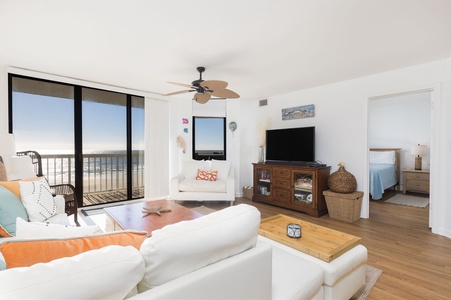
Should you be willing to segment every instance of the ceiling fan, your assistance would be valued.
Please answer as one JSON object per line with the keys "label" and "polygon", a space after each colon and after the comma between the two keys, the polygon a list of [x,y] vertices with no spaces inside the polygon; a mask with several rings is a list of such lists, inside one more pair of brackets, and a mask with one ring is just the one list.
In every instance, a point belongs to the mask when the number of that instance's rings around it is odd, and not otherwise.
{"label": "ceiling fan", "polygon": [[226,88],[228,86],[228,82],[217,80],[202,80],[202,74],[206,69],[203,67],[197,67],[197,71],[201,74],[199,79],[194,81],[190,84],[186,84],[173,82],[167,82],[169,83],[181,86],[190,88],[191,89],[168,93],[163,96],[167,96],[185,93],[192,92],[196,92],[192,99],[197,102],[203,104],[207,102],[211,99],[218,99],[210,97],[213,96],[220,98],[237,98],[241,97],[236,93]]}

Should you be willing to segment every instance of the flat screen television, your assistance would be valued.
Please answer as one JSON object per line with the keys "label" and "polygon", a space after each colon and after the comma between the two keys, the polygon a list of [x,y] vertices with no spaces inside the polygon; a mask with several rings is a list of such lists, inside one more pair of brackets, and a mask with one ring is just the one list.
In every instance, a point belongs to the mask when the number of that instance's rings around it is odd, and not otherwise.
{"label": "flat screen television", "polygon": [[287,162],[315,162],[315,127],[302,127],[300,128],[276,129],[266,131],[266,160],[268,163]]}

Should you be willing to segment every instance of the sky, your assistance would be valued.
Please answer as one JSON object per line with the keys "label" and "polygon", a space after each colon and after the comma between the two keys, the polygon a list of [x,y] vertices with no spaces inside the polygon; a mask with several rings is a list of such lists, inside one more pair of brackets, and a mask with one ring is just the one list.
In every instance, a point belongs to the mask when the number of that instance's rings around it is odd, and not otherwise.
{"label": "sky", "polygon": [[195,146],[196,150],[224,150],[224,122],[223,118],[196,118],[195,131]]}
{"label": "sky", "polygon": [[[73,100],[69,99],[14,92],[13,97],[13,129],[15,137],[17,150],[36,150],[42,154],[51,153],[72,153],[74,146],[74,131]],[[83,101],[83,137],[84,151],[126,150],[126,106],[112,105],[88,101]],[[144,110],[134,108],[132,112],[134,119],[133,127],[135,131],[134,139],[144,139]]]}

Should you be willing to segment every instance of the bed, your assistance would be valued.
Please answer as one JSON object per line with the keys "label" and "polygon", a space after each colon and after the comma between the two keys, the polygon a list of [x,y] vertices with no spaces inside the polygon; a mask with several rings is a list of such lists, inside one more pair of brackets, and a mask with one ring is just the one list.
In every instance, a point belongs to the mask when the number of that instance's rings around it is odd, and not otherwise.
{"label": "bed", "polygon": [[400,148],[370,148],[370,168],[369,181],[371,200],[380,200],[382,197],[385,190],[392,187],[399,189],[400,167]]}

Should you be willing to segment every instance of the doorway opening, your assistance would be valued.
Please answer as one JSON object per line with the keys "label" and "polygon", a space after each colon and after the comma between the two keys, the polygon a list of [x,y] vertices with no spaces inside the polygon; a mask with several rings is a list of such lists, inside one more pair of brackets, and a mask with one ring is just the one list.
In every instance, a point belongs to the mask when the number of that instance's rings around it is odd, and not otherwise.
{"label": "doorway opening", "polygon": [[[370,97],[368,103],[368,181],[367,201],[375,201],[372,203],[379,203],[395,201],[404,196],[408,196],[421,198],[429,198],[429,206],[425,208],[429,211],[429,227],[432,227],[432,202],[434,192],[432,183],[434,168],[434,151],[436,142],[433,138],[437,123],[434,111],[434,88],[421,89]],[[379,196],[373,197],[374,190],[372,186],[374,174],[372,170],[372,150],[382,148],[399,148],[399,171],[396,186],[384,187],[385,191]],[[415,153],[412,152],[417,144],[424,145],[428,152],[422,154],[422,163],[421,170],[415,170]],[[406,180],[411,184],[412,174],[420,178],[414,185],[405,184]],[[416,198],[410,200],[417,200]]]}

